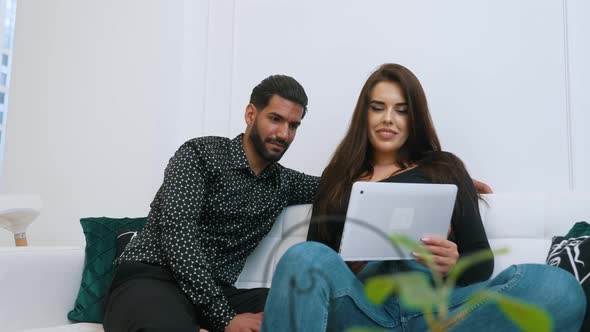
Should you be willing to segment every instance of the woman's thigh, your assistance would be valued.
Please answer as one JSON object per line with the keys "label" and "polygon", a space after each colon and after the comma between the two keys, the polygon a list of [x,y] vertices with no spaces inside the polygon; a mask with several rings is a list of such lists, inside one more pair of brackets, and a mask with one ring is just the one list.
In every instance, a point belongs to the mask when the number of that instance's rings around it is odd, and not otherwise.
{"label": "woman's thigh", "polygon": [[338,254],[331,249],[321,244],[312,242],[306,242],[295,246],[288,250],[277,266],[265,311],[264,331],[322,331],[326,329],[332,331],[338,331],[353,326],[381,327],[391,329],[399,325],[399,313],[393,299],[385,306],[372,304],[366,296],[363,283],[358,280]]}

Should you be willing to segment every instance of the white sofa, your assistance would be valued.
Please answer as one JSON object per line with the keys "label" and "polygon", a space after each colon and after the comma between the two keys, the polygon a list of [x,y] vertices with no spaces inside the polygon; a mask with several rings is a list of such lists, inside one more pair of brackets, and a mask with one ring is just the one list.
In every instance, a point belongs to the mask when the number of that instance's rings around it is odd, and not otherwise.
{"label": "white sofa", "polygon": [[[85,249],[72,247],[29,247],[25,248],[0,248],[0,332],[24,331],[47,332],[51,331],[102,332],[101,324],[70,323],[65,316],[72,308],[80,283]],[[567,192],[563,193],[527,193],[493,194],[485,196],[489,206],[480,204],[486,232],[493,248],[510,247],[509,254],[496,257],[494,275],[514,263],[544,263],[552,236],[564,235],[576,221],[590,221],[590,194]],[[310,211],[310,205],[288,207],[279,217],[273,229],[248,260],[245,268],[238,281],[238,287],[268,286],[275,264],[288,247],[305,239]]]}

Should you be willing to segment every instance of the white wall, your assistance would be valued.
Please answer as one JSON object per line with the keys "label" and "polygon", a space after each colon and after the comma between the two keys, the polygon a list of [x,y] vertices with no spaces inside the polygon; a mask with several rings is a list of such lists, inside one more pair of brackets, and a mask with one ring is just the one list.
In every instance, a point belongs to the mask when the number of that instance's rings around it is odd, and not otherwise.
{"label": "white wall", "polygon": [[[455,0],[392,1],[234,0],[183,1],[107,0],[96,3],[67,0],[42,1],[24,0],[18,1],[12,82],[1,189],[4,193],[41,193],[47,207],[29,230],[30,244],[79,244],[84,242],[77,219],[93,215],[130,216],[145,215],[160,183],[165,164],[178,145],[187,138],[204,134],[232,136],[244,130],[243,111],[253,86],[269,74],[282,73],[294,76],[305,86],[310,98],[309,113],[282,164],[319,175],[345,130],[360,89],[368,74],[383,62],[399,62],[414,71],[424,85],[443,147],[462,156],[473,176],[488,182],[497,192],[514,191],[590,189],[588,133],[590,99],[585,92],[590,84],[589,24],[584,20],[590,13],[590,7],[582,0],[483,1]],[[12,243],[9,235],[0,233],[0,246]]]}
{"label": "white wall", "polygon": [[[77,219],[83,216],[144,216],[161,181],[165,164],[182,140],[199,132],[191,123],[198,119],[194,101],[202,100],[205,65],[208,2],[157,1],[151,0],[83,2],[70,0],[50,1],[18,1],[11,96],[6,137],[5,161],[2,177],[2,193],[39,193],[42,197],[45,207],[39,219],[29,229],[29,243],[34,244],[83,243],[83,235]],[[185,5],[192,10],[185,13]]]}
{"label": "white wall", "polygon": [[[286,71],[301,80],[310,92],[310,114],[292,151],[285,159],[296,167],[319,173],[343,133],[362,84],[370,72],[383,62],[396,62],[404,64],[415,72],[425,86],[434,120],[445,149],[455,152],[465,160],[473,175],[489,182],[497,191],[532,190],[564,190],[568,188],[568,177],[565,105],[563,19],[561,2],[532,0],[515,2],[508,0],[479,2],[465,1],[339,1],[272,1],[237,1],[235,49],[234,104],[246,98],[246,90],[236,88],[251,85],[260,72]],[[310,147],[317,161],[313,163],[301,158]],[[240,118],[231,122],[234,129],[240,128]],[[324,144],[317,144],[319,135]]]}
{"label": "white wall", "polygon": [[572,176],[574,189],[590,191],[590,93],[590,38],[590,23],[588,19],[590,12],[590,2],[583,0],[569,0],[566,2],[567,14],[569,66],[569,78],[568,85],[572,128],[571,126]]}

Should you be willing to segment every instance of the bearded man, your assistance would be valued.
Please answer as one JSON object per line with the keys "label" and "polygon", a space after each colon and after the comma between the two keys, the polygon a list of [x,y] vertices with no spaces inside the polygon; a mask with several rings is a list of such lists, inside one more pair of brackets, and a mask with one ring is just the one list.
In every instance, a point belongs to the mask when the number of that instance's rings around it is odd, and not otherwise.
{"label": "bearded man", "polygon": [[198,331],[202,328],[212,331],[259,331],[268,288],[238,289],[234,286],[248,256],[268,233],[278,215],[288,205],[311,203],[317,190],[319,179],[284,167],[277,163],[294,140],[298,128],[307,110],[307,96],[302,86],[292,77],[273,74],[254,88],[245,111],[246,131],[232,139],[221,137],[199,137],[184,143],[170,160],[165,172],[163,183],[151,205],[148,221],[143,231],[130,242],[119,259],[115,276],[105,302],[105,313],[103,324],[106,332]]}

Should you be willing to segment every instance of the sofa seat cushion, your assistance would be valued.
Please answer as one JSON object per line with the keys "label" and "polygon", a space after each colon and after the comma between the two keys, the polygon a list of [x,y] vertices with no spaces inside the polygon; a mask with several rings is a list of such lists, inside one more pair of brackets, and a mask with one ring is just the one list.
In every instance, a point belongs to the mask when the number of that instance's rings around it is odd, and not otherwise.
{"label": "sofa seat cushion", "polygon": [[44,328],[37,329],[33,329],[22,331],[23,332],[105,332],[101,324],[91,323],[75,323],[77,324],[72,324],[60,326]]}

